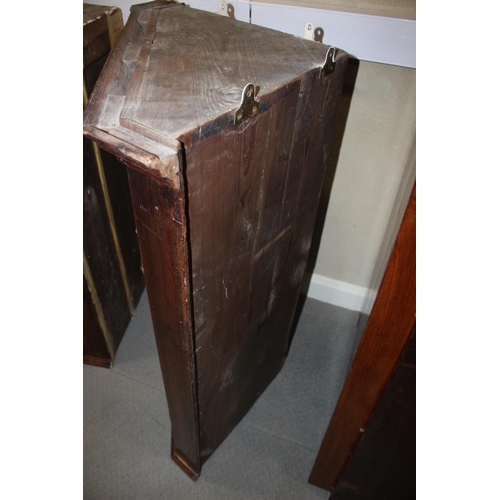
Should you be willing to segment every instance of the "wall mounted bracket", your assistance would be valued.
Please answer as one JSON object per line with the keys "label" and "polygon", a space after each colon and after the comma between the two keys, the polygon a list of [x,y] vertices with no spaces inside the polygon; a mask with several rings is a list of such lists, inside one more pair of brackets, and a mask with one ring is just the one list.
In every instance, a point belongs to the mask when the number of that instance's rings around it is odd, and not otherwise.
{"label": "wall mounted bracket", "polygon": [[334,47],[330,47],[327,52],[326,56],[325,61],[320,71],[320,78],[328,75],[334,72],[335,66],[335,60],[338,53],[338,49]]}
{"label": "wall mounted bracket", "polygon": [[234,124],[239,124],[251,117],[257,115],[260,111],[260,103],[255,100],[255,96],[259,93],[260,87],[250,83],[245,86],[245,87],[242,93],[242,98],[240,106],[234,113]]}

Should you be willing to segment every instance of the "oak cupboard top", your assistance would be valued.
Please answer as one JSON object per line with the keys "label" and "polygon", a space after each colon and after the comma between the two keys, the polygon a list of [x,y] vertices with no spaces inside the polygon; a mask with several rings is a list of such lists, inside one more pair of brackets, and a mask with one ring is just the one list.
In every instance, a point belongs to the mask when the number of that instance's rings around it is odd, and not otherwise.
{"label": "oak cupboard top", "polygon": [[245,127],[234,123],[235,111],[240,107],[244,87],[250,83],[258,87],[255,98],[260,110],[268,110],[285,89],[315,68],[319,73],[324,65],[329,47],[320,43],[191,8],[181,4],[162,1],[133,6],[129,20],[118,40],[91,98],[84,117],[84,133],[119,155],[161,177],[174,180],[177,175],[178,163],[176,159],[180,141],[192,142],[230,127]]}

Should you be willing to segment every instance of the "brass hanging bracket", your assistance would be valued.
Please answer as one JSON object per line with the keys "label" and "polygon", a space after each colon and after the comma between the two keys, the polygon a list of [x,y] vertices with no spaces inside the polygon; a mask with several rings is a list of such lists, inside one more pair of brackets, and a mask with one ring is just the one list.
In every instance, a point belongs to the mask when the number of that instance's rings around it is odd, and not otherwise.
{"label": "brass hanging bracket", "polygon": [[321,68],[320,73],[320,78],[328,75],[334,72],[335,66],[335,61],[338,54],[338,49],[334,47],[330,47],[327,52],[324,64]]}
{"label": "brass hanging bracket", "polygon": [[259,91],[260,87],[250,83],[244,87],[242,94],[242,98],[240,106],[234,113],[234,124],[236,125],[241,123],[249,118],[259,114],[260,110],[260,102],[256,101],[255,98]]}

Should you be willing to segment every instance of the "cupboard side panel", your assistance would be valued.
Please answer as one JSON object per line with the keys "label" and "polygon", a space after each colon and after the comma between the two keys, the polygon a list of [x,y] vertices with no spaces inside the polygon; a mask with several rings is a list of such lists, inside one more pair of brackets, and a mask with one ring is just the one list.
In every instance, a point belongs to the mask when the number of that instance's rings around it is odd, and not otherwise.
{"label": "cupboard side panel", "polygon": [[175,190],[157,180],[129,167],[129,180],[136,224],[153,324],[168,405],[172,428],[172,457],[184,471],[194,479],[199,475],[200,469],[198,438],[198,421],[192,334],[189,265],[187,243],[187,226],[185,212],[185,202],[182,190]]}

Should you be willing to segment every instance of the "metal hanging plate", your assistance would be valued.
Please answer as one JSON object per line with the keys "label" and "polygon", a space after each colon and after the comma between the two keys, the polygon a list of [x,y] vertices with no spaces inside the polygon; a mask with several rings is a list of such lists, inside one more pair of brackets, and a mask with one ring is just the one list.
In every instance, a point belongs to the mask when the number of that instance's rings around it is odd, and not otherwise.
{"label": "metal hanging plate", "polygon": [[330,47],[327,52],[324,64],[320,71],[320,78],[328,75],[334,72],[335,66],[335,60],[338,53],[338,49],[334,47]]}
{"label": "metal hanging plate", "polygon": [[251,117],[256,116],[260,111],[260,103],[254,99],[261,88],[249,82],[245,87],[242,93],[242,98],[240,106],[234,113],[234,124],[239,124]]}

